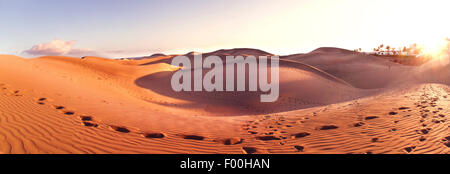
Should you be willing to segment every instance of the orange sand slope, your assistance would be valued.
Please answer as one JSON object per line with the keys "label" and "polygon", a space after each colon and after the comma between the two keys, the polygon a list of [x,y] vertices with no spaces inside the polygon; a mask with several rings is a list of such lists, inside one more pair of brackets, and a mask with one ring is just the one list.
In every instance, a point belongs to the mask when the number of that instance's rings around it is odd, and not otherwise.
{"label": "orange sand slope", "polygon": [[[273,103],[259,103],[259,93],[219,92],[174,93],[170,86],[171,75],[178,70],[170,65],[172,55],[157,55],[150,58],[115,60],[94,57],[78,58],[52,56],[28,59],[0,54],[0,152],[7,153],[448,153],[449,141],[449,85],[448,64],[432,62],[420,67],[412,67],[396,64],[377,57],[373,57],[333,48],[322,48],[307,54],[282,57],[280,61],[280,99]],[[234,49],[230,50],[219,50],[210,54],[222,56],[229,55],[272,55],[264,51],[251,49]]]}

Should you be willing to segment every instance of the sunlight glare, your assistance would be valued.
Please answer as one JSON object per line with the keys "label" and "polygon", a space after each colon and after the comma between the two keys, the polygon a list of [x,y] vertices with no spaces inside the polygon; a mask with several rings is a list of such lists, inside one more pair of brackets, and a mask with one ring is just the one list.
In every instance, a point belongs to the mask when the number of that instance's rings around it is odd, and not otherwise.
{"label": "sunlight glare", "polygon": [[420,42],[417,46],[420,51],[420,55],[425,56],[430,56],[434,58],[439,58],[447,55],[449,50],[450,42],[448,38],[444,39],[429,39],[425,41]]}

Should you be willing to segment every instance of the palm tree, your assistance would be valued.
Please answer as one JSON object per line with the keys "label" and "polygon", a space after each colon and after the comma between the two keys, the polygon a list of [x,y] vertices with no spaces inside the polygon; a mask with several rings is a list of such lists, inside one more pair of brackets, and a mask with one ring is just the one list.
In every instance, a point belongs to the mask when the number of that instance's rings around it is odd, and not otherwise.
{"label": "palm tree", "polygon": [[382,50],[384,46],[384,44],[381,44],[378,48],[378,52],[380,55],[380,52],[384,52]]}

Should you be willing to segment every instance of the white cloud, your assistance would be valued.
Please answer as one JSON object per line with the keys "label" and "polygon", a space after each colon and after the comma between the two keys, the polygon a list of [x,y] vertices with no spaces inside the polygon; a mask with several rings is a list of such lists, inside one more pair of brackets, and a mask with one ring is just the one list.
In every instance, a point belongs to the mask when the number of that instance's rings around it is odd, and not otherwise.
{"label": "white cloud", "polygon": [[29,49],[22,52],[33,56],[41,56],[45,55],[56,56],[75,56],[79,57],[84,56],[99,56],[99,54],[95,51],[90,49],[78,48],[72,48],[76,41],[74,41],[52,40],[51,42],[34,45],[31,49]]}
{"label": "white cloud", "polygon": [[31,55],[51,55],[58,56],[65,55],[70,52],[75,41],[67,41],[57,40],[53,40],[52,42],[35,45],[30,49],[28,50],[26,50],[23,52]]}
{"label": "white cloud", "polygon": [[152,54],[150,50],[107,50],[101,51],[84,48],[74,48],[75,41],[52,40],[52,41],[35,45],[31,48],[22,52],[22,54],[25,54],[29,56],[63,56],[80,57],[87,56],[106,57],[112,58],[135,57],[144,56]]}

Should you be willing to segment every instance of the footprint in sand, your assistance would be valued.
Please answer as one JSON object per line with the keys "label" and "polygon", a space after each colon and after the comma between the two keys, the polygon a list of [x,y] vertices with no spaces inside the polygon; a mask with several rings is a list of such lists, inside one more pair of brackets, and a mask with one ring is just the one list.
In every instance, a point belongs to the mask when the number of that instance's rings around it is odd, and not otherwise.
{"label": "footprint in sand", "polygon": [[320,127],[317,129],[322,130],[328,130],[337,129],[338,127],[339,126],[331,125],[325,125]]}
{"label": "footprint in sand", "polygon": [[401,107],[397,109],[401,110],[406,110],[410,108],[408,107]]}
{"label": "footprint in sand", "polygon": [[420,130],[421,133],[424,134],[428,134],[431,129],[432,128],[428,128]]}
{"label": "footprint in sand", "polygon": [[47,98],[40,98],[37,100],[37,104],[42,105],[46,104],[44,102],[48,101],[47,100]]}
{"label": "footprint in sand", "polygon": [[66,108],[63,106],[53,106],[56,108],[54,109],[61,110]]}
{"label": "footprint in sand", "polygon": [[445,137],[442,141],[444,141],[444,145],[447,145],[445,146],[450,147],[450,136]]}
{"label": "footprint in sand", "polygon": [[13,90],[11,95],[18,96],[23,96],[23,95],[19,93],[22,91],[18,90],[14,90],[14,92]]}
{"label": "footprint in sand", "polygon": [[82,115],[81,117],[80,115],[80,119],[83,121],[93,121],[93,118],[90,116],[86,116]]}
{"label": "footprint in sand", "polygon": [[252,154],[257,152],[257,148],[253,147],[242,147],[242,151],[243,150],[245,154]]}
{"label": "footprint in sand", "polygon": [[256,137],[256,139],[264,141],[279,140],[281,140],[281,138],[274,136],[260,136]]}
{"label": "footprint in sand", "polygon": [[366,123],[362,122],[357,122],[359,123],[354,123],[353,126],[355,127],[359,127],[364,125]]}
{"label": "footprint in sand", "polygon": [[366,119],[364,120],[370,120],[375,119],[380,117],[376,116],[368,116],[364,118]]}
{"label": "footprint in sand", "polygon": [[303,152],[304,150],[304,146],[301,146],[297,145],[293,147],[299,152]]}
{"label": "footprint in sand", "polygon": [[72,111],[65,111],[64,114],[67,115],[74,115],[76,113]]}
{"label": "footprint in sand", "polygon": [[408,153],[409,153],[415,149],[417,147],[415,146],[410,146],[412,147],[407,147],[403,149]]}
{"label": "footprint in sand", "polygon": [[424,140],[425,142],[426,138],[422,136],[422,137],[419,138],[419,141],[423,142]]}
{"label": "footprint in sand", "polygon": [[292,134],[292,138],[301,138],[311,135],[310,133],[306,132],[299,132],[301,133]]}
{"label": "footprint in sand", "polygon": [[155,138],[164,138],[165,136],[165,134],[161,133],[143,133],[142,135],[146,138],[152,139]]}
{"label": "footprint in sand", "polygon": [[85,121],[81,123],[83,124],[83,125],[87,127],[98,127],[98,124]]}
{"label": "footprint in sand", "polygon": [[215,141],[225,145],[232,145],[241,144],[244,140],[244,139],[237,137],[233,138],[229,138],[216,140]]}
{"label": "footprint in sand", "polygon": [[393,111],[388,113],[390,114],[388,115],[397,115],[398,113]]}
{"label": "footprint in sand", "polygon": [[119,126],[113,126],[111,125],[109,126],[112,130],[123,133],[127,133],[132,132],[130,130],[125,127]]}
{"label": "footprint in sand", "polygon": [[179,135],[184,139],[195,140],[199,140],[200,141],[206,139],[202,136],[194,135]]}

